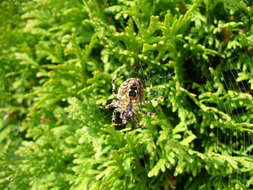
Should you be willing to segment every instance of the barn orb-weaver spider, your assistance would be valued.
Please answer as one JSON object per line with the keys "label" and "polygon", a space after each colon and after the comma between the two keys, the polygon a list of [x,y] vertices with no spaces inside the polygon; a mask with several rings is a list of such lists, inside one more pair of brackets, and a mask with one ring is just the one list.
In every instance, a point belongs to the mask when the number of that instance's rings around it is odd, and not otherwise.
{"label": "barn orb-weaver spider", "polygon": [[[113,112],[112,120],[112,124],[115,125],[125,125],[131,121],[138,121],[137,112],[141,112],[145,114],[151,114],[145,111],[138,108],[138,106],[151,103],[154,101],[160,100],[160,98],[158,98],[151,100],[143,101],[143,97],[144,91],[143,85],[140,79],[138,78],[129,78],[121,84],[118,90],[118,91],[117,95],[116,92],[114,80],[112,80],[112,91],[114,98],[118,99],[119,100],[114,100],[109,104],[105,106],[100,106],[101,109],[106,109],[114,107],[115,108]],[[116,123],[117,118],[121,120],[121,123]]]}

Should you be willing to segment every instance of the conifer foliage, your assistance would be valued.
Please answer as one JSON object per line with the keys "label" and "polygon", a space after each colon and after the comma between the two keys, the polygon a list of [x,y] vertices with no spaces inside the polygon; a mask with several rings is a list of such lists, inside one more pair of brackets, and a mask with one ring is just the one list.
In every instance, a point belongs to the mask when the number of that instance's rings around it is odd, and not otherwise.
{"label": "conifer foliage", "polygon": [[[13,190],[47,190],[162,190],[179,189],[196,190],[253,189],[253,158],[252,154],[253,122],[253,67],[252,63],[253,49],[253,2],[244,0],[72,0],[3,0],[0,4],[0,115],[0,189]],[[138,77],[145,83],[145,99],[161,97],[165,100],[142,106],[145,111],[155,113],[151,115],[139,114],[138,127],[131,123],[123,127],[111,125],[112,110],[100,110],[98,105],[104,105],[113,99],[111,82],[114,77],[117,88],[124,80],[131,77]]]}

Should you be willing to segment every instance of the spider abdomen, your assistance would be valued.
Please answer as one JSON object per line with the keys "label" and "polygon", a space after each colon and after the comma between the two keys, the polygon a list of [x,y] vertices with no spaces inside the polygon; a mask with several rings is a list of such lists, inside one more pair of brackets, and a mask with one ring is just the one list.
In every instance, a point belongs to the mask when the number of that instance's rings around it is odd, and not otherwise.
{"label": "spider abdomen", "polygon": [[143,98],[143,85],[139,78],[130,78],[128,79],[122,83],[118,91],[118,93],[117,95],[119,99],[125,100],[129,101],[132,100],[140,102]]}

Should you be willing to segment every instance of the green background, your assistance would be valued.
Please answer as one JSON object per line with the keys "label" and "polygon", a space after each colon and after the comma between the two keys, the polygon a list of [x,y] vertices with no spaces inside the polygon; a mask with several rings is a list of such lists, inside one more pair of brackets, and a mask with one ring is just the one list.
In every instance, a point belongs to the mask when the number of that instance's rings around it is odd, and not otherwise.
{"label": "green background", "polygon": [[[253,2],[244,0],[78,0],[2,0],[0,4],[0,183],[0,189],[9,190],[61,190],[162,190],[177,189],[196,190],[253,189],[253,159],[252,155],[253,111],[253,66],[252,62],[253,50]],[[141,106],[146,111],[156,113],[151,116],[140,114],[139,126],[135,130],[130,123],[122,129],[111,125],[112,110],[99,110],[98,105],[108,104],[113,97],[111,91],[111,80],[115,77],[117,87],[129,77],[139,77],[145,85],[145,98],[149,100],[163,96],[164,100]]]}

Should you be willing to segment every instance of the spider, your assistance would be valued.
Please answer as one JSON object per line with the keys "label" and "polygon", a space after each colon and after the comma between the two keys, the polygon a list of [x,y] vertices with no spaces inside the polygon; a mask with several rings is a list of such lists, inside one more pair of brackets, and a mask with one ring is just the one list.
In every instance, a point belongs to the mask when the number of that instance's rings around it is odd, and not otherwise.
{"label": "spider", "polygon": [[[118,90],[118,92],[116,95],[115,84],[113,79],[112,82],[112,91],[114,98],[118,99],[119,100],[114,100],[109,104],[105,106],[100,106],[101,109],[108,109],[112,107],[116,108],[113,110],[112,123],[114,125],[125,125],[131,121],[138,121],[137,115],[138,111],[148,115],[151,114],[147,112],[138,108],[139,105],[148,104],[156,100],[158,100],[161,98],[157,98],[153,100],[143,101],[143,95],[144,93],[143,84],[139,78],[129,78],[121,84]],[[120,123],[116,123],[117,118],[118,119],[122,122]]]}

